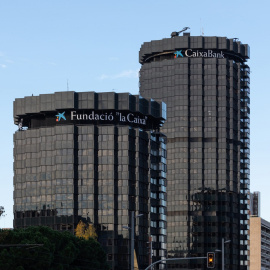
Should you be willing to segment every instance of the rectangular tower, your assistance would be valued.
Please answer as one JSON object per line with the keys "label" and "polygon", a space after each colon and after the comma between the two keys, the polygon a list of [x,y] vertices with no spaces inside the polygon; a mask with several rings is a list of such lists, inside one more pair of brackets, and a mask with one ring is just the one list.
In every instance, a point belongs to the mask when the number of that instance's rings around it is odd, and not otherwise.
{"label": "rectangular tower", "polygon": [[261,195],[259,191],[254,191],[256,192],[250,193],[250,214],[251,216],[255,216],[260,217],[261,215]]}
{"label": "rectangular tower", "polygon": [[[177,36],[156,41],[146,42],[141,46],[139,60],[142,65],[140,72],[140,94],[147,98],[163,101],[167,104],[167,120],[161,131],[167,135],[168,141],[168,155],[167,159],[168,169],[167,231],[168,235],[167,241],[168,257],[206,256],[206,253],[221,248],[222,238],[232,241],[225,245],[225,261],[226,269],[248,269],[248,249],[249,149],[249,68],[246,64],[249,54],[249,46],[243,44],[236,39],[229,39],[222,37],[191,36],[188,32],[182,36]],[[171,266],[180,269],[205,269],[205,262],[196,260]],[[217,254],[217,269],[221,269],[221,255]]]}

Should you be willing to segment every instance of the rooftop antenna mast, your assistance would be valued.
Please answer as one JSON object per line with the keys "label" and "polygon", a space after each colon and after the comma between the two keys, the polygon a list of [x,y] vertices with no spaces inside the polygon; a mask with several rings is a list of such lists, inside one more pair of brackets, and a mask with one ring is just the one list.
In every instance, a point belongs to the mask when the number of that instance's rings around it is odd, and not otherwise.
{"label": "rooftop antenna mast", "polygon": [[204,30],[202,25],[202,21],[200,17],[200,26],[201,24],[200,35],[203,36],[204,36]]}
{"label": "rooftop antenna mast", "polygon": [[67,78],[67,91],[69,91],[69,83]]}
{"label": "rooftop antenna mast", "polygon": [[187,27],[184,27],[181,31],[177,32],[172,32],[171,35],[172,38],[178,36],[179,36],[180,33],[185,31],[191,28]]}

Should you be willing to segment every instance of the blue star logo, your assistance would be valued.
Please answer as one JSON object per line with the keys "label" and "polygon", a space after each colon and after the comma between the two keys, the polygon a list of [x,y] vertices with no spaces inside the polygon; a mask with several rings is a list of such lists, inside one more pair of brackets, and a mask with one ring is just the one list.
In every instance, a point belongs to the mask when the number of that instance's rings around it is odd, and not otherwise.
{"label": "blue star logo", "polygon": [[60,112],[57,116],[56,114],[56,121],[58,122],[63,118],[65,120],[66,120],[65,115],[64,117],[65,112],[61,113]]}
{"label": "blue star logo", "polygon": [[179,56],[183,57],[182,50],[178,51],[177,51],[174,53],[175,57],[173,58],[178,58]]}

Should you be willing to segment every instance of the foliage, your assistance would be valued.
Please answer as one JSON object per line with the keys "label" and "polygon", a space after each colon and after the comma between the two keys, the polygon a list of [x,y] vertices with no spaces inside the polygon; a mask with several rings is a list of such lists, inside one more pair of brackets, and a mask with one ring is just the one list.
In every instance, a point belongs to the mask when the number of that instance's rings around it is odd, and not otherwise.
{"label": "foliage", "polygon": [[92,224],[88,224],[88,227],[81,219],[77,226],[75,230],[75,235],[80,238],[86,239],[87,240],[91,238],[97,240],[97,234],[93,225]]}
{"label": "foliage", "polygon": [[101,269],[108,270],[109,268],[106,262],[106,255],[97,241],[91,238],[87,240],[75,237],[71,233],[55,231],[47,227],[30,227],[26,229],[4,230],[0,230],[0,245],[15,244],[43,244],[43,247],[27,248],[18,248],[14,247],[10,248],[0,248],[0,270],[37,270],[81,270],[85,269],[94,270],[99,270]]}
{"label": "foliage", "polygon": [[0,218],[5,212],[4,207],[2,206],[0,206]]}

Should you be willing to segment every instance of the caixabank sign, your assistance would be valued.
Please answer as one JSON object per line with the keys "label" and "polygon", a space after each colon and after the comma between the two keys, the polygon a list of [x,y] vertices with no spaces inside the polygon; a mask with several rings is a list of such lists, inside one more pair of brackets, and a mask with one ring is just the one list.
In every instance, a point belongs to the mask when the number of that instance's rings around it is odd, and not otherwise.
{"label": "caixabank sign", "polygon": [[225,55],[223,51],[211,50],[198,50],[190,49],[186,49],[184,50],[179,50],[174,52],[174,58],[183,57],[191,57],[212,58],[225,58]]}
{"label": "caixabank sign", "polygon": [[243,60],[239,54],[226,51],[218,49],[197,49],[187,48],[185,49],[179,49],[172,51],[168,51],[150,55],[142,62],[146,63],[144,62],[160,61],[168,59],[169,60],[173,58],[177,59],[186,58],[208,58],[225,59],[225,58],[243,61]]}

